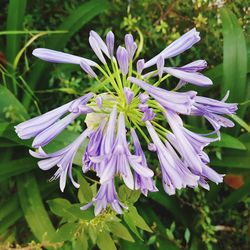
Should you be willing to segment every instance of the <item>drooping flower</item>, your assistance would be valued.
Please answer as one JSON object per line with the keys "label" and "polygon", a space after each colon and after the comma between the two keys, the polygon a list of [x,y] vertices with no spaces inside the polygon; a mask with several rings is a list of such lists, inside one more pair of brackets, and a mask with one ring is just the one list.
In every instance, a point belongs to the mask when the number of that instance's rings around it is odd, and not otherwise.
{"label": "drooping flower", "polygon": [[[153,179],[149,177],[144,177],[140,175],[135,172],[134,174],[135,180],[135,189],[140,189],[142,193],[147,197],[148,191],[153,192],[159,191],[158,190],[155,185]],[[139,139],[134,129],[132,127],[131,131],[131,135],[132,137],[135,150],[135,155],[142,157],[141,161],[141,165],[145,168],[148,168],[146,158],[141,146]]]}
{"label": "drooping flower", "polygon": [[66,183],[66,178],[68,174],[70,178],[73,185],[77,188],[79,188],[79,184],[74,181],[72,173],[72,166],[75,155],[77,151],[83,142],[91,132],[91,130],[90,129],[86,129],[76,140],[63,149],[60,150],[56,152],[47,154],[44,151],[41,147],[39,147],[38,152],[35,152],[30,150],[30,154],[34,157],[36,158],[43,159],[38,162],[38,166],[43,170],[48,170],[57,165],[58,169],[54,175],[51,180],[54,180],[60,177],[60,188],[63,193]]}
{"label": "drooping flower", "polygon": [[97,194],[93,200],[89,203],[86,205],[81,207],[81,210],[85,210],[92,206],[95,202],[96,203],[95,207],[94,212],[96,216],[101,212],[106,209],[108,205],[111,205],[112,208],[116,213],[121,214],[122,212],[122,208],[127,209],[127,207],[121,202],[119,200],[115,187],[114,183],[114,179],[110,179],[107,183],[101,185]]}
{"label": "drooping flower", "polygon": [[[78,98],[62,106],[37,117],[21,123],[15,127],[17,135],[22,139],[34,138],[32,145],[37,151],[30,151],[31,156],[42,159],[38,162],[39,167],[45,171],[57,165],[57,171],[52,179],[60,178],[60,189],[64,191],[67,175],[76,188],[80,185],[74,180],[72,170],[74,157],[82,144],[88,137],[88,145],[82,155],[82,169],[84,174],[91,170],[96,172],[101,184],[97,193],[91,202],[80,209],[84,210],[95,204],[96,216],[110,206],[116,213],[121,213],[126,206],[120,202],[116,190],[115,179],[120,177],[129,189],[140,189],[144,195],[157,191],[153,177],[154,173],[148,166],[140,141],[144,138],[148,146],[148,150],[157,154],[159,160],[164,190],[170,195],[175,194],[176,190],[187,187],[193,188],[199,185],[209,190],[208,180],[218,183],[222,182],[223,176],[208,166],[210,160],[204,148],[217,139],[214,134],[220,135],[220,127],[233,127],[234,123],[224,116],[236,113],[237,105],[233,103],[225,103],[228,95],[220,101],[205,97],[198,96],[196,91],[177,92],[183,85],[189,83],[203,87],[213,84],[211,80],[199,72],[208,66],[205,60],[197,60],[180,67],[168,67],[167,60],[187,50],[200,40],[199,32],[194,28],[169,45],[161,52],[148,61],[140,58],[134,66],[134,59],[137,45],[132,34],[126,34],[124,40],[125,46],[115,47],[115,36],[111,31],[107,33],[105,42],[95,31],[90,31],[89,40],[90,46],[103,66],[91,60],[86,58],[48,49],[40,48],[34,50],[33,55],[43,60],[55,63],[67,63],[76,64],[99,84],[94,91]],[[54,153],[46,153],[43,147],[49,143],[73,121],[84,114],[86,127],[74,141],[64,148]],[[182,121],[182,115],[200,116],[205,118],[210,122],[214,129],[208,136],[198,134],[187,129]],[[171,90],[159,87],[170,76],[178,78],[179,82],[175,88]],[[154,69],[148,70],[152,65]],[[167,121],[168,127],[164,127]]]}

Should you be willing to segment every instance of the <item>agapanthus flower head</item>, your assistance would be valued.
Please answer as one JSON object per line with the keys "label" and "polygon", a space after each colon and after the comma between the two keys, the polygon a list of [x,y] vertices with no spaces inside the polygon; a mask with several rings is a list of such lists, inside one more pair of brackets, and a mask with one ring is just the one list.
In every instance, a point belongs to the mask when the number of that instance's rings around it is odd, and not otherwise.
{"label": "agapanthus flower head", "polygon": [[[116,189],[116,179],[120,178],[129,189],[139,189],[146,197],[149,192],[159,191],[155,185],[154,172],[148,163],[144,152],[147,150],[158,157],[164,190],[170,195],[176,194],[176,190],[188,187],[193,188],[199,186],[209,190],[208,180],[217,183],[222,182],[223,176],[208,166],[210,160],[204,148],[219,138],[220,127],[232,127],[234,123],[224,116],[235,113],[237,109],[237,104],[226,103],[227,96],[220,101],[197,95],[197,91],[178,91],[184,84],[192,84],[204,87],[211,85],[212,81],[200,72],[208,66],[205,60],[197,60],[180,67],[170,67],[168,59],[174,57],[187,50],[200,40],[199,32],[194,28],[173,42],[158,54],[148,61],[140,59],[135,62],[135,57],[139,57],[136,41],[131,33],[124,36],[124,46],[115,46],[115,36],[111,31],[107,33],[105,42],[95,31],[91,31],[89,37],[90,46],[101,63],[82,57],[42,48],[35,49],[32,55],[49,62],[78,64],[81,69],[100,84],[95,93],[89,93],[44,114],[23,122],[15,127],[17,135],[22,139],[34,138],[32,146],[37,150],[29,152],[33,156],[42,160],[37,163],[42,170],[48,170],[55,166],[58,168],[52,179],[60,178],[60,189],[64,191],[67,175],[76,188],[80,186],[73,178],[73,162],[76,152],[80,150],[84,141],[88,138],[88,145],[82,155],[82,172],[95,171],[100,183],[99,191],[90,203],[80,208],[84,210],[94,205],[96,216],[109,206],[116,212],[120,213],[127,208],[119,199]],[[80,135],[66,147],[56,152],[46,153],[43,147],[49,143],[71,123],[80,116],[85,116],[85,127]],[[215,130],[206,135],[198,134],[188,129],[183,121],[186,116],[200,116],[206,118]],[[173,90],[159,87],[170,76],[178,78],[179,82]]]}

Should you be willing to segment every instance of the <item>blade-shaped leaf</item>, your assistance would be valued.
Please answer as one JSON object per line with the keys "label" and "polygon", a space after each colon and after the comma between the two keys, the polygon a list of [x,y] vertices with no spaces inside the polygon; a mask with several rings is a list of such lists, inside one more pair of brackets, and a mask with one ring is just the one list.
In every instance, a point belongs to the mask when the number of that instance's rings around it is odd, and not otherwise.
{"label": "blade-shaped leaf", "polygon": [[48,240],[52,239],[55,233],[55,230],[45,209],[35,177],[31,174],[25,174],[17,179],[18,189],[18,193],[21,206],[26,220],[31,230],[34,235],[39,241]]}

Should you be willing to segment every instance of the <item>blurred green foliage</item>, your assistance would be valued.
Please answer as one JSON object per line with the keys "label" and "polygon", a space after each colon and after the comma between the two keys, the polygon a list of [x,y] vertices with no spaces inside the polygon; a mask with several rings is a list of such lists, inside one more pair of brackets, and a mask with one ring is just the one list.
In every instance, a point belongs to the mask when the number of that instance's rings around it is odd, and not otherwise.
{"label": "blurred green foliage", "polygon": [[[212,0],[152,0],[136,1],[108,0],[71,1],[53,0],[1,0],[0,25],[0,70],[1,74],[0,91],[0,189],[0,249],[97,249],[142,249],[209,249],[238,250],[249,249],[249,227],[250,153],[249,76],[250,68],[249,9],[247,0],[226,1]],[[96,83],[82,72],[77,66],[67,65],[50,65],[32,58],[31,51],[37,47],[47,47],[92,58],[92,54],[88,44],[88,32],[93,29],[104,36],[111,28],[120,42],[126,32],[131,32],[144,47],[141,55],[146,58],[151,57],[194,25],[201,33],[202,41],[188,52],[168,61],[173,66],[193,60],[203,58],[209,62],[209,70],[205,73],[214,81],[214,86],[205,90],[197,88],[204,95],[217,98],[222,97],[227,89],[231,90],[230,101],[239,102],[239,113],[232,117],[238,125],[233,129],[223,131],[221,142],[212,143],[207,150],[211,157],[211,166],[222,173],[231,174],[235,181],[242,180],[241,185],[235,190],[235,182],[227,182],[218,186],[212,184],[209,192],[200,189],[190,190],[180,190],[176,196],[167,196],[162,189],[159,180],[159,163],[153,156],[147,155],[150,165],[156,169],[158,193],[152,193],[146,199],[137,191],[132,191],[121,185],[118,196],[130,208],[120,217],[109,210],[95,218],[92,210],[80,211],[79,206],[88,203],[96,193],[98,182],[97,178],[91,173],[81,177],[81,156],[80,151],[75,161],[75,173],[81,186],[78,191],[69,186],[64,194],[60,193],[57,183],[47,182],[51,173],[42,172],[37,168],[36,161],[28,155],[28,149],[31,145],[30,141],[21,141],[15,134],[13,126],[19,122],[54,108],[91,89],[97,87]],[[75,122],[49,146],[49,150],[54,150],[66,145],[80,133],[83,123]],[[204,121],[189,118],[188,123],[199,128],[203,131],[208,129]]]}

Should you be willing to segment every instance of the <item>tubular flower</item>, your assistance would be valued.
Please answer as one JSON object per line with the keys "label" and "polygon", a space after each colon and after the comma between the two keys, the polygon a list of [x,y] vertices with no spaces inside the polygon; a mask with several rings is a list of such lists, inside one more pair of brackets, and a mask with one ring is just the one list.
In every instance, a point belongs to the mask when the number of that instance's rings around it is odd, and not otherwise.
{"label": "tubular flower", "polygon": [[[120,202],[116,189],[116,179],[120,177],[129,189],[139,189],[146,197],[149,192],[159,191],[154,182],[154,172],[150,169],[145,156],[144,149],[154,153],[158,156],[164,190],[170,195],[175,194],[177,189],[188,187],[193,188],[199,186],[209,190],[208,180],[217,183],[222,182],[223,176],[208,166],[210,161],[208,155],[204,152],[204,148],[214,141],[220,139],[220,127],[233,127],[234,123],[224,116],[235,113],[237,109],[237,104],[225,102],[228,95],[220,101],[197,95],[197,91],[177,91],[184,85],[189,83],[203,87],[211,85],[213,81],[200,73],[207,65],[206,60],[198,60],[179,67],[172,67],[168,64],[167,59],[174,57],[189,49],[200,40],[199,32],[194,28],[169,45],[161,52],[148,61],[143,59],[135,60],[139,53],[136,42],[132,34],[125,35],[124,46],[115,46],[115,37],[112,31],[108,32],[105,41],[94,31],[90,32],[89,40],[90,46],[101,64],[86,58],[43,48],[34,49],[33,55],[43,60],[54,63],[67,63],[76,64],[90,77],[94,78],[100,85],[96,93],[89,93],[44,114],[21,123],[15,127],[17,135],[22,139],[28,139],[33,138],[34,151],[30,151],[31,155],[40,159],[38,166],[43,170],[48,170],[55,166],[59,167],[51,180],[60,178],[60,189],[64,191],[68,175],[76,189],[80,186],[73,178],[73,164],[74,158],[84,141],[88,138],[88,143],[84,152],[80,152],[82,156],[82,172],[94,171],[100,182],[99,190],[91,202],[81,207],[82,211],[94,205],[96,216],[110,206],[117,213],[122,213],[123,209],[127,209],[126,205]],[[61,150],[51,153],[46,153],[43,147],[56,138],[71,123],[81,115],[85,116],[85,129],[74,141]],[[187,129],[182,119],[186,116],[202,116],[213,126],[214,131],[206,135],[201,135]],[[174,89],[163,89],[158,86],[171,76],[178,78],[179,82]]]}

